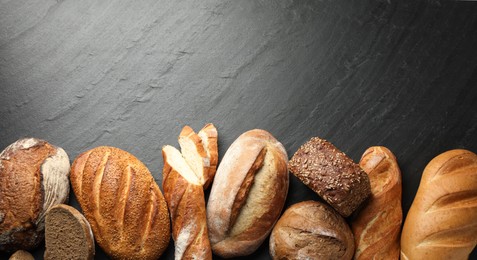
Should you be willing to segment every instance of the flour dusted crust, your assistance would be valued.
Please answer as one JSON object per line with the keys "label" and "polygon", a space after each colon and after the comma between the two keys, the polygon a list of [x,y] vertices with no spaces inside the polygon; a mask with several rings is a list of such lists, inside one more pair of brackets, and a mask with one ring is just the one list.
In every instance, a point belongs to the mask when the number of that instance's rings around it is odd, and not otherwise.
{"label": "flour dusted crust", "polygon": [[69,158],[63,149],[52,145],[43,140],[32,138],[23,138],[8,146],[0,155],[0,250],[10,252],[20,249],[29,250],[38,246],[44,240],[44,217],[47,210],[56,204],[63,203],[68,199],[69,191],[69,183],[68,179],[70,168]]}
{"label": "flour dusted crust", "polygon": [[279,142],[267,131],[256,129],[246,132],[237,138],[227,151],[218,168],[211,190],[207,207],[207,219],[211,244],[214,253],[222,257],[233,257],[249,255],[255,251],[267,237],[278,218],[284,205],[288,190],[289,177],[287,167],[287,155],[283,145]]}
{"label": "flour dusted crust", "polygon": [[72,165],[71,180],[73,190],[87,220],[90,223],[97,243],[109,256],[115,259],[157,259],[164,251],[169,243],[170,233],[169,216],[165,200],[158,186],[146,166],[131,154],[118,148],[103,146],[87,151],[78,156]]}
{"label": "flour dusted crust", "polygon": [[343,216],[347,217],[359,207],[367,198],[370,194],[370,183],[367,174],[351,159],[333,145],[325,140],[314,137],[299,148],[289,162],[289,168],[292,173],[321,197]]}

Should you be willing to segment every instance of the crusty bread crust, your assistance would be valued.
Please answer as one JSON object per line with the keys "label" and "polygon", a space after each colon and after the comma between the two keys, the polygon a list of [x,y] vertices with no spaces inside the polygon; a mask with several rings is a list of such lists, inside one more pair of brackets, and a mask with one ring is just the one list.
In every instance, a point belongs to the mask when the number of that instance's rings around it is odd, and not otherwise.
{"label": "crusty bread crust", "polygon": [[275,226],[270,237],[270,254],[272,258],[277,260],[288,259],[352,259],[354,252],[354,242],[353,235],[346,221],[333,209],[326,204],[314,201],[305,201],[293,205],[287,209]]}
{"label": "crusty bread crust", "polygon": [[299,148],[289,162],[289,168],[292,173],[306,185],[313,190],[344,217],[350,216],[367,198],[370,194],[370,186],[369,179],[366,173],[350,158],[328,141],[314,137]]}
{"label": "crusty bread crust", "polygon": [[[206,220],[205,199],[202,185],[199,183],[195,184],[190,182],[182,176],[179,168],[175,168],[171,157],[174,156],[169,150],[163,149],[164,168],[163,171],[163,188],[166,201],[170,211],[172,226],[172,234],[175,245],[175,259],[212,259],[212,253],[208,236]],[[176,158],[177,162],[184,164],[187,163],[181,158]],[[178,152],[175,156],[181,156]]]}
{"label": "crusty bread crust", "polygon": [[44,214],[52,206],[59,203],[63,203],[67,200],[69,192],[69,159],[63,149],[52,145],[43,140],[32,138],[23,138],[8,146],[0,155],[0,251],[12,252],[19,249],[30,250],[38,246],[44,240]]}
{"label": "crusty bread crust", "polygon": [[263,130],[256,129],[247,132],[238,137],[227,151],[218,168],[209,198],[207,209],[207,216],[209,232],[213,252],[222,257],[234,257],[248,255],[255,251],[265,239],[278,219],[284,205],[288,190],[289,177],[287,167],[287,155],[283,145],[279,142],[269,133]]}
{"label": "crusty bread crust", "polygon": [[477,243],[477,155],[469,151],[461,149],[456,149],[445,152],[432,159],[426,167],[423,172],[418,190],[405,221],[401,238],[401,259],[467,259]]}
{"label": "crusty bread crust", "polygon": [[209,166],[207,174],[205,177],[204,189],[207,189],[211,184],[215,176],[218,163],[218,132],[216,128],[212,123],[208,123],[199,131],[198,135],[201,139],[209,160]]}
{"label": "crusty bread crust", "polygon": [[401,205],[402,195],[402,183],[400,170],[396,158],[390,150],[381,146],[367,148],[360,161],[360,165],[369,176],[371,187],[371,195],[365,205],[356,216],[352,219],[351,224],[352,230],[355,238],[356,250],[354,259],[399,259],[400,249],[400,234],[402,222],[402,209]]}
{"label": "crusty bread crust", "polygon": [[115,259],[157,259],[164,251],[169,243],[170,235],[170,227],[168,211],[164,198],[158,186],[146,166],[131,154],[118,148],[102,146],[87,151],[78,156],[72,165],[71,180],[73,190],[87,220],[91,225],[97,243],[109,256]]}

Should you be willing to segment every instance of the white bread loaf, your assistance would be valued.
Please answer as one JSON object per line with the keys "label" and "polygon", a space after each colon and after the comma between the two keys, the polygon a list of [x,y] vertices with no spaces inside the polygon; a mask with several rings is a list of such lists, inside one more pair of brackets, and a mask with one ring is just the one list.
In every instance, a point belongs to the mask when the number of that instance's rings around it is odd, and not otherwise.
{"label": "white bread loaf", "polygon": [[401,237],[401,259],[405,260],[424,259],[467,259],[477,243],[477,155],[467,150],[458,149],[448,151],[439,155],[430,161],[424,170],[418,190],[405,221]]}

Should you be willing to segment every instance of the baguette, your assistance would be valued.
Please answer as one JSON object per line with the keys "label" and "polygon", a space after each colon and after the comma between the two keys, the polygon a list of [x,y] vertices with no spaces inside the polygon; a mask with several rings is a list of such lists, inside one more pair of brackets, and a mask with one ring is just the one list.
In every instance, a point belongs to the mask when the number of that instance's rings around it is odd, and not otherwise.
{"label": "baguette", "polygon": [[467,150],[457,149],[445,152],[432,159],[424,170],[418,190],[405,221],[401,238],[401,259],[468,259],[477,242],[477,155]]}
{"label": "baguette", "polygon": [[206,215],[204,194],[201,180],[199,179],[188,165],[182,155],[176,148],[166,145],[162,150],[164,162],[163,177],[163,187],[165,198],[169,208],[172,225],[172,234],[175,245],[175,259],[212,259],[212,254],[208,234],[206,219]]}
{"label": "baguette", "polygon": [[165,251],[170,239],[170,226],[166,202],[158,186],[146,166],[131,154],[118,148],[102,146],[87,151],[78,156],[73,164],[70,178],[73,190],[86,218],[90,224],[98,244],[112,259],[157,259]]}
{"label": "baguette", "polygon": [[400,251],[400,235],[402,220],[402,209],[401,205],[402,195],[402,187],[401,174],[395,157],[390,150],[381,146],[376,146],[366,150],[361,158],[360,165],[369,176],[371,187],[371,195],[366,204],[351,222],[351,227],[355,238],[356,248],[354,259],[399,259]]}
{"label": "baguette", "polygon": [[19,249],[28,250],[36,248],[44,239],[44,218],[47,211],[53,206],[67,201],[69,194],[69,183],[68,178],[70,171],[70,164],[68,156],[63,149],[52,145],[43,140],[32,138],[23,138],[13,143],[0,153],[0,251],[12,252]]}
{"label": "baguette", "polygon": [[282,144],[275,139],[271,134],[263,130],[254,129],[245,133],[236,139],[227,151],[218,168],[209,198],[207,209],[207,218],[210,238],[213,252],[222,257],[228,258],[248,255],[254,252],[262,243],[270,232],[279,217],[284,205],[288,190],[289,177],[287,167],[287,154]]}

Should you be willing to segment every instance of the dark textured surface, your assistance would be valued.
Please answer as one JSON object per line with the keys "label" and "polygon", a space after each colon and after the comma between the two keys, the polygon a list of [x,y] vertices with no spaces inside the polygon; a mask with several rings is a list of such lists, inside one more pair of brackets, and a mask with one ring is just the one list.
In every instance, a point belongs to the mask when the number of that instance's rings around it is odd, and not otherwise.
{"label": "dark textured surface", "polygon": [[[477,152],[477,2],[397,1],[176,1],[143,0],[139,1],[5,0],[0,3],[0,147],[5,147],[24,135],[45,139],[64,148],[72,160],[81,152],[99,145],[113,145],[131,152],[145,163],[160,184],[162,167],[161,146],[167,144],[177,145],[177,137],[184,123],[198,130],[207,122],[215,123],[219,131],[220,157],[240,133],[253,128],[265,128],[284,144],[290,156],[310,137],[319,136],[330,141],[357,161],[368,146],[385,145],[396,154],[403,173],[403,209],[407,212],[417,189],[423,168],[437,154],[452,148],[464,148]],[[318,197],[292,176],[287,204]],[[268,258],[268,247],[264,244],[252,258]],[[171,246],[164,258],[173,259]],[[96,258],[105,258],[100,250]],[[42,249],[34,254],[41,258]]]}

